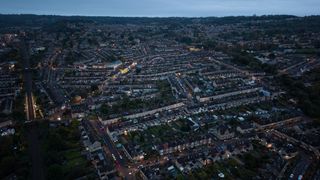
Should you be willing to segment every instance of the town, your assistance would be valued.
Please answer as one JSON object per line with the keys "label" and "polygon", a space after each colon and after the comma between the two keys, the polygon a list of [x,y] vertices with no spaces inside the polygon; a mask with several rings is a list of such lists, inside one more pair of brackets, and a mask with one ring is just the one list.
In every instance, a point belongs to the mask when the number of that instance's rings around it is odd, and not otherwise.
{"label": "town", "polygon": [[207,18],[147,18],[14,15],[0,15],[0,142],[4,148],[0,151],[0,179],[22,179],[29,177],[52,179],[298,179],[320,179],[320,16],[299,17],[290,15]]}

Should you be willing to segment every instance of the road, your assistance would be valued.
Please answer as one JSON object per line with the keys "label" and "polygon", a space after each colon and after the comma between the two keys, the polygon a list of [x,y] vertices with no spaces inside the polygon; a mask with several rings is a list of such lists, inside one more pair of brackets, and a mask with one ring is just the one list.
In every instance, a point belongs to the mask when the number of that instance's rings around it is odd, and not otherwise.
{"label": "road", "polygon": [[274,129],[270,131],[272,133],[278,137],[285,139],[289,142],[299,145],[302,148],[313,153],[314,153],[314,154],[318,160],[319,158],[320,160],[320,153],[318,149],[310,145],[305,143],[305,142],[298,140],[292,137],[285,134]]}
{"label": "road", "polygon": [[44,168],[43,164],[43,155],[40,141],[39,134],[40,134],[38,125],[40,125],[36,122],[31,122],[33,123],[27,124],[27,130],[28,148],[28,152],[30,157],[31,163],[31,171],[32,179],[35,180],[44,180],[45,178]]}
{"label": "road", "polygon": [[26,41],[23,39],[22,38],[20,45],[20,50],[21,56],[23,60],[24,72],[23,77],[24,75],[24,86],[26,94],[26,110],[27,120],[30,121],[34,120],[36,117],[34,106],[34,101],[32,93],[32,75],[30,63],[30,59],[29,48],[27,45]]}
{"label": "road", "polygon": [[293,176],[292,180],[293,179],[298,179],[298,178],[301,174],[302,178],[305,174],[308,168],[311,163],[311,161],[310,157],[303,153],[300,153],[301,157],[300,157],[299,161],[292,170],[291,173]]}
{"label": "road", "polygon": [[216,63],[221,64],[229,68],[233,69],[246,75],[249,75],[249,72],[247,70],[243,70],[239,68],[234,66],[235,65],[228,64],[218,60],[215,60],[218,58],[214,57],[210,60]]}
{"label": "road", "polygon": [[116,163],[117,170],[119,171],[121,175],[125,177],[125,179],[134,179],[133,173],[130,172],[127,167],[126,168],[128,162],[121,156],[117,149],[115,145],[108,135],[104,130],[100,130],[102,129],[100,128],[104,126],[98,121],[90,121],[91,124],[99,135],[101,136],[104,143],[107,147],[109,152],[114,155]]}
{"label": "road", "polygon": [[[45,176],[43,162],[42,150],[40,141],[39,136],[39,130],[38,123],[34,121],[29,124],[26,124],[27,130],[27,137],[29,149],[28,149],[31,162],[31,174],[33,180],[44,180]],[[32,93],[32,73],[30,63],[30,59],[29,48],[24,37],[22,37],[19,46],[20,51],[23,62],[24,72],[23,70],[24,83],[24,87],[26,94],[26,112],[28,122],[35,120],[36,116],[34,107],[34,101]]]}

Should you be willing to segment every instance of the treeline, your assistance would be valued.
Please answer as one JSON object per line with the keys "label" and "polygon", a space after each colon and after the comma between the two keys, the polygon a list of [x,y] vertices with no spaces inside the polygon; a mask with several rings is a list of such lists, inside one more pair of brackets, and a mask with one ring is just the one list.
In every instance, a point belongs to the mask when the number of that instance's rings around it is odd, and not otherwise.
{"label": "treeline", "polygon": [[253,56],[253,55],[248,53],[245,51],[230,51],[227,53],[233,57],[231,60],[235,63],[240,65],[244,65],[248,67],[254,71],[263,71],[267,73],[273,74],[276,73],[276,69],[274,66],[267,64],[261,62],[254,57]]}
{"label": "treeline", "polygon": [[[317,68],[305,74],[305,75],[300,78],[293,78],[286,75],[280,77],[279,80],[286,89],[288,94],[292,97],[298,100],[298,107],[301,108],[304,113],[309,116],[318,119],[320,123],[320,68]],[[308,82],[306,83],[303,82]]]}
{"label": "treeline", "polygon": [[159,91],[159,96],[145,100],[141,99],[131,99],[127,96],[125,95],[121,100],[114,104],[113,105],[105,104],[102,105],[100,111],[103,115],[108,116],[116,114],[127,115],[132,113],[136,113],[141,112],[142,109],[147,110],[162,106],[164,106],[170,104],[174,102],[174,99],[171,92],[170,84],[166,81],[160,81],[156,83]]}
{"label": "treeline", "polygon": [[[215,25],[230,24],[248,22],[256,21],[271,20],[284,20],[292,18],[296,18],[295,16],[285,15],[254,16],[240,16],[218,17],[190,18],[180,17],[170,17],[166,18],[154,17],[118,17],[86,16],[67,16],[45,15],[19,14],[13,15],[0,15],[0,27],[25,26],[46,26],[60,21],[71,22],[75,23],[78,22],[94,23],[113,24],[139,24],[141,25],[146,24],[157,23],[166,25],[185,24],[191,24],[195,22],[205,24],[217,24]],[[319,16],[313,16],[313,18],[319,19]]]}
{"label": "treeline", "polygon": [[219,17],[215,17],[199,18],[203,24],[215,24],[219,25],[230,24],[241,23],[258,21],[262,21],[273,20],[271,21],[280,20],[285,20],[294,18],[298,18],[296,16],[288,15],[265,15],[261,16],[233,16]]}
{"label": "treeline", "polygon": [[89,177],[93,176],[91,179],[94,179],[94,173],[91,163],[86,158],[82,153],[83,149],[82,145],[80,143],[80,132],[78,128],[79,126],[79,121],[73,121],[67,126],[51,127],[45,122],[42,128],[43,133],[42,137],[43,144],[42,144],[44,155],[46,170],[47,179],[76,179],[85,176]]}
{"label": "treeline", "polygon": [[27,148],[26,135],[22,125],[20,123],[15,126],[16,133],[14,135],[6,136],[0,136],[0,145],[1,143],[0,150],[0,179],[25,179],[30,178],[30,160],[27,153]]}
{"label": "treeline", "polygon": [[319,32],[320,28],[320,16],[308,16],[306,17],[296,18],[288,20],[279,20],[275,21],[263,22],[252,24],[254,23],[249,23],[246,25],[250,27],[255,26],[264,29],[266,34],[270,35],[279,34],[283,34],[294,35],[301,34],[307,32],[315,32],[315,33]]}

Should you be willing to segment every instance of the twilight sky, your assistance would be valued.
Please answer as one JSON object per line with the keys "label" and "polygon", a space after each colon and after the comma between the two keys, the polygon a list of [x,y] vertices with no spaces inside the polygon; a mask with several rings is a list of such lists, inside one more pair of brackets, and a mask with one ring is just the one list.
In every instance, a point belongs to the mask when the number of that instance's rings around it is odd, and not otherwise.
{"label": "twilight sky", "polygon": [[65,15],[77,15],[100,16],[160,16],[164,17],[171,16],[185,16],[189,17],[194,16],[218,16],[241,15],[247,15],[282,14],[286,14],[302,16],[307,15],[320,15],[320,0],[0,0],[0,14],[15,14],[19,13],[36,14]]}

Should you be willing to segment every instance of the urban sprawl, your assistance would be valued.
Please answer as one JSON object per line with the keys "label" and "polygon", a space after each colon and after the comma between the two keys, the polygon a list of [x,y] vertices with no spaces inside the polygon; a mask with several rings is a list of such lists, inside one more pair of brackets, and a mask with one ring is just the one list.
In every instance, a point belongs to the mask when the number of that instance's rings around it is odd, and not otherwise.
{"label": "urban sprawl", "polygon": [[320,179],[320,17],[266,16],[212,18],[143,18],[77,17],[21,15],[0,15],[0,140],[1,146],[0,179],[24,179],[29,176],[50,179],[300,179]]}

